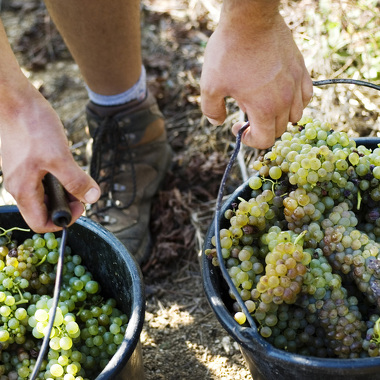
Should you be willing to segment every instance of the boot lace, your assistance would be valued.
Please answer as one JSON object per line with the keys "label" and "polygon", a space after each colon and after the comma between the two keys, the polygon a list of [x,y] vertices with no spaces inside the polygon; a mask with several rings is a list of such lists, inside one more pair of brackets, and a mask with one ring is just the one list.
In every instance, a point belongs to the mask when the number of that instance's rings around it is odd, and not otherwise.
{"label": "boot lace", "polygon": [[[89,214],[101,217],[103,213],[111,208],[116,207],[120,209],[126,209],[132,205],[136,196],[136,179],[135,166],[129,142],[125,132],[113,117],[105,117],[96,129],[93,137],[92,156],[90,164],[90,175],[99,185],[102,191],[101,197],[98,202],[90,207]],[[115,177],[120,171],[122,162],[129,162],[131,173],[132,195],[126,204],[123,205],[116,197],[116,192],[122,190],[121,185],[115,183]]]}

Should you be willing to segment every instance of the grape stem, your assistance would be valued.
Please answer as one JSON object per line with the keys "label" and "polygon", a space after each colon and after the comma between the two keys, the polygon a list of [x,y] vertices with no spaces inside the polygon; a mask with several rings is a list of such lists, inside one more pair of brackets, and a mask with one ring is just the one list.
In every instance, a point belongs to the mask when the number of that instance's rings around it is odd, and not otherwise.
{"label": "grape stem", "polygon": [[87,305],[85,301],[83,304],[79,309],[76,315],[77,316],[79,316],[82,311],[84,310]]}
{"label": "grape stem", "polygon": [[35,265],[37,267],[44,263],[46,261],[47,255],[43,255],[45,256]]}
{"label": "grape stem", "polygon": [[20,299],[19,301],[15,302],[15,305],[18,305],[28,303],[28,300],[24,298]]}
{"label": "grape stem", "polygon": [[[298,244],[302,238],[306,235],[307,231],[306,230],[302,232],[297,236],[297,237],[294,242],[294,245]],[[299,245],[303,245],[303,241],[302,243]]]}
{"label": "grape stem", "polygon": [[275,186],[278,182],[279,181],[274,181],[268,178],[266,178],[262,177],[263,182],[268,181],[272,183],[272,192],[275,193]]}
{"label": "grape stem", "polygon": [[4,232],[0,234],[0,236],[6,236],[8,237],[8,241],[7,243],[11,242],[11,237],[6,235],[10,234],[9,233],[15,230],[27,232],[30,232],[30,229],[26,229],[18,227],[14,227],[7,230],[1,227],[0,226],[0,230],[1,230]]}
{"label": "grape stem", "polygon": [[18,292],[20,296],[20,300],[16,302],[15,301],[15,305],[23,304],[24,303],[28,303],[28,300],[25,298],[23,296],[17,284],[16,285],[15,287]]}
{"label": "grape stem", "polygon": [[361,205],[361,201],[362,199],[360,189],[358,189],[357,198],[357,210],[360,210]]}

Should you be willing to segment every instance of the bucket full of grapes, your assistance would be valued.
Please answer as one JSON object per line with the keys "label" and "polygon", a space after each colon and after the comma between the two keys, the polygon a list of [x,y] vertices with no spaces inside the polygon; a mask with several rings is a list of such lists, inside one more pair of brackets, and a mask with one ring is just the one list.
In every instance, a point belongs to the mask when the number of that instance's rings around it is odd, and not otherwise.
{"label": "bucket full of grapes", "polygon": [[205,239],[202,261],[202,276],[206,296],[220,323],[237,342],[255,380],[319,380],[323,378],[356,380],[363,379],[380,379],[380,139],[351,139],[343,132],[334,131],[329,124],[305,117],[296,125],[292,125],[265,155],[252,164],[257,173],[243,184],[223,203],[220,190],[214,219]]}
{"label": "bucket full of grapes", "polygon": [[[36,379],[93,380],[143,380],[144,374],[140,338],[144,316],[144,291],[140,270],[133,257],[115,237],[101,226],[83,216],[67,229],[68,231],[59,299],[47,349]],[[60,234],[36,234],[28,229],[16,206],[2,206],[0,213],[0,379],[29,379],[39,354],[51,311],[58,254],[61,239]]]}

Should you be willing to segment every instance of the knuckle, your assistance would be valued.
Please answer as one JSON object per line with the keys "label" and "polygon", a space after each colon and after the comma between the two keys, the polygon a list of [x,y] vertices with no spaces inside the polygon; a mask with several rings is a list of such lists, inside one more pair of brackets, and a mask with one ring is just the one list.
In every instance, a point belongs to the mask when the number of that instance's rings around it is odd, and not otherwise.
{"label": "knuckle", "polygon": [[77,195],[81,194],[86,187],[87,185],[86,181],[81,178],[76,178],[76,179],[69,182],[64,185],[64,187],[68,193],[72,194],[73,195]]}
{"label": "knuckle", "polygon": [[291,105],[294,100],[294,95],[295,95],[293,91],[292,91],[288,88],[287,88],[282,91],[282,97],[281,97],[283,105],[287,107]]}
{"label": "knuckle", "polygon": [[80,193],[83,187],[82,184],[76,181],[75,182],[71,182],[67,184],[64,186],[67,191],[68,192],[73,195],[76,195]]}

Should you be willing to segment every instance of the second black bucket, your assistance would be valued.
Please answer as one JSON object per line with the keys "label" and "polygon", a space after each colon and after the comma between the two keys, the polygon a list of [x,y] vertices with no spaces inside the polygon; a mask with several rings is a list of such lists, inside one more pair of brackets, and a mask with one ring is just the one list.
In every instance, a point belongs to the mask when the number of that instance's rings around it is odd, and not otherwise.
{"label": "second black bucket", "polygon": [[[122,343],[108,364],[95,380],[145,380],[140,337],[144,320],[145,306],[144,288],[140,268],[133,257],[116,237],[98,224],[85,217],[81,218],[68,228],[68,238],[67,243],[77,255],[82,256],[84,264],[94,276],[101,285],[103,294],[116,300],[119,308],[129,316],[129,323]],[[5,229],[15,227],[28,228],[16,206],[1,206],[0,211],[0,226]],[[13,236],[20,240],[30,237],[31,232],[14,231]]]}
{"label": "second black bucket", "polygon": [[[232,303],[227,286],[219,269],[213,265],[203,252],[202,261],[202,276],[204,289],[208,300],[217,318],[221,324],[230,335],[239,345],[254,380],[321,380],[325,379],[342,380],[380,380],[380,357],[356,359],[337,359],[302,356],[278,349],[267,342],[255,328],[241,326],[233,319]],[[237,189],[226,201],[221,210],[222,216],[232,203],[237,203],[239,197],[249,198],[251,191],[247,182]],[[357,140],[358,145],[363,145],[374,150],[380,142],[380,139],[374,138],[361,138]],[[211,242],[215,229],[215,219],[209,229],[204,242],[204,250],[214,247]],[[228,228],[227,221],[225,225],[221,222],[220,228]]]}

